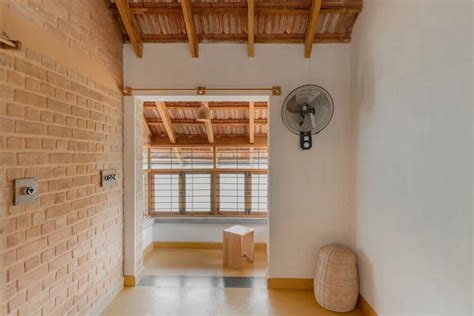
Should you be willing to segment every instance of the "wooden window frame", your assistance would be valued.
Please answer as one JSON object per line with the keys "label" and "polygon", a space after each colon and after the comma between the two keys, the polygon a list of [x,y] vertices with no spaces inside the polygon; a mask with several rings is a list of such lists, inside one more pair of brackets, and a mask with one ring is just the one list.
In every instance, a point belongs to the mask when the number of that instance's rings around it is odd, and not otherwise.
{"label": "wooden window frame", "polygon": [[[150,185],[149,186],[149,214],[154,217],[234,217],[257,218],[266,218],[269,211],[256,211],[252,214],[251,205],[252,207],[252,175],[259,174],[269,174],[267,169],[222,168],[194,169],[186,168],[188,169],[152,169],[146,170],[149,176]],[[179,211],[159,212],[153,210],[154,200],[155,196],[152,192],[154,191],[154,182],[153,180],[155,175],[173,175],[171,174],[179,175]],[[244,185],[244,194],[245,202],[244,211],[220,211],[220,203],[219,199],[220,193],[220,182],[217,180],[221,174],[243,174],[245,178]],[[211,206],[210,211],[186,211],[186,190],[185,179],[188,174],[208,174],[211,178],[211,188],[210,186]]]}

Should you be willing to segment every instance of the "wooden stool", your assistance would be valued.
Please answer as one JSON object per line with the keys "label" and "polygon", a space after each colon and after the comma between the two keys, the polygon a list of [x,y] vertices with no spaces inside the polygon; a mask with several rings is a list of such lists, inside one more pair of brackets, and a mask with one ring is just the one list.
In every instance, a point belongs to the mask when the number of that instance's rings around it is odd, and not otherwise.
{"label": "wooden stool", "polygon": [[242,270],[243,260],[245,256],[250,262],[254,262],[254,229],[238,225],[236,225],[223,230],[223,262],[224,266],[227,266],[241,270]]}

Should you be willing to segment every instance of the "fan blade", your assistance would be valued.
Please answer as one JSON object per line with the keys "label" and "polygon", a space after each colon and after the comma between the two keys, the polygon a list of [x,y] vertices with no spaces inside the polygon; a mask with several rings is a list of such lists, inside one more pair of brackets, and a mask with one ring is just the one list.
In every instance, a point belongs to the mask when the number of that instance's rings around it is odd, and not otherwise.
{"label": "fan blade", "polygon": [[289,99],[286,106],[286,108],[287,110],[292,113],[297,113],[301,112],[301,105],[299,105],[296,99],[296,95]]}
{"label": "fan blade", "polygon": [[313,122],[310,114],[305,114],[302,122],[300,122],[300,131],[305,132],[309,132],[313,130]]}
{"label": "fan blade", "polygon": [[316,95],[312,101],[308,104],[310,108],[315,108],[317,106],[319,102],[318,103],[318,98],[321,93],[320,91],[316,92],[315,91],[315,95]]}
{"label": "fan blade", "polygon": [[316,122],[317,124],[316,119],[316,118],[314,114],[312,113],[310,113],[310,114],[312,129],[315,129],[316,127]]}

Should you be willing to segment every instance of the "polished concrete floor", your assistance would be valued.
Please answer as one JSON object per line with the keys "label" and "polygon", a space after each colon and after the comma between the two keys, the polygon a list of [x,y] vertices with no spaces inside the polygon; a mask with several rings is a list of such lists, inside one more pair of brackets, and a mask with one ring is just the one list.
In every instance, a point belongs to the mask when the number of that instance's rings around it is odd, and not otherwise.
{"label": "polished concrete floor", "polygon": [[[124,289],[104,311],[102,315],[112,316],[127,315],[178,315],[182,316],[193,315],[277,315],[300,316],[313,315],[320,316],[341,314],[327,311],[318,305],[314,299],[312,291],[298,290],[267,290],[264,285],[265,276],[266,256],[265,252],[260,251],[256,253],[255,263],[246,263],[242,272],[228,269],[222,267],[222,250],[172,249],[156,249],[147,260],[145,266],[145,276],[137,287]],[[350,316],[363,316],[362,311],[356,310],[350,313],[342,314]]]}
{"label": "polished concrete floor", "polygon": [[254,263],[245,263],[242,271],[223,267],[222,260],[222,250],[218,249],[156,249],[152,251],[151,255],[147,257],[144,271],[144,275],[181,276],[245,276],[266,277],[267,260],[266,251],[258,250],[255,253]]}

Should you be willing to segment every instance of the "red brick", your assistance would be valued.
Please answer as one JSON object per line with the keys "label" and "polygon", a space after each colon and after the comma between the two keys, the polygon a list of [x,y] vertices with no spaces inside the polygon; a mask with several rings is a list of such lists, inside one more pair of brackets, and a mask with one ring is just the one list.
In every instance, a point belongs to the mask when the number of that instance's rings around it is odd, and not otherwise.
{"label": "red brick", "polygon": [[8,104],[7,105],[7,115],[11,117],[24,118],[25,114],[25,106],[20,105],[11,103],[10,103]]}
{"label": "red brick", "polygon": [[23,274],[25,273],[25,269],[24,264],[23,262],[19,262],[11,267],[7,270],[7,282],[10,282],[17,279]]}
{"label": "red brick", "polygon": [[13,88],[10,87],[6,85],[0,84],[0,98],[6,100],[13,100],[14,96],[14,92]]}
{"label": "red brick", "polygon": [[24,153],[19,153],[18,156],[18,164],[21,165],[25,165],[30,166],[46,164],[48,161],[48,155],[46,154],[25,153]]}
{"label": "red brick", "polygon": [[38,138],[25,138],[25,149],[39,149],[40,147],[40,139]]}
{"label": "red brick", "polygon": [[30,285],[40,280],[41,280],[47,275],[48,271],[48,266],[45,264],[41,266],[32,271],[25,274],[19,278],[18,277],[17,283],[18,289],[21,290],[25,289]]}
{"label": "red brick", "polygon": [[48,135],[59,137],[71,137],[71,129],[67,127],[49,125],[47,131],[48,129]]}
{"label": "red brick", "polygon": [[0,153],[0,165],[3,166],[12,166],[16,165],[16,159],[15,154],[9,153]]}
{"label": "red brick", "polygon": [[43,248],[47,245],[47,241],[46,238],[40,238],[42,239],[35,240],[17,248],[17,258],[20,259],[24,258],[29,257],[39,252]]}
{"label": "red brick", "polygon": [[13,298],[8,302],[8,313],[12,313],[17,309],[24,303],[26,302],[26,294],[25,292],[21,292]]}
{"label": "red brick", "polygon": [[16,86],[20,87],[24,87],[25,85],[25,76],[17,72],[11,71],[7,71],[6,81],[10,84]]}
{"label": "red brick", "polygon": [[26,91],[17,89],[16,88],[14,92],[14,96],[13,100],[16,102],[27,105],[30,105],[42,108],[46,107],[46,98],[43,97],[33,93]]}
{"label": "red brick", "polygon": [[18,245],[25,241],[25,235],[24,231],[20,231],[18,232],[12,233],[6,236],[6,244],[7,248],[10,248]]}
{"label": "red brick", "polygon": [[8,118],[0,117],[0,132],[9,132],[13,131],[14,126],[14,122],[12,119]]}
{"label": "red brick", "polygon": [[48,245],[54,245],[60,241],[66,239],[71,236],[71,229],[69,228],[67,228],[60,231],[56,232],[53,233],[48,236]]}
{"label": "red brick", "polygon": [[71,106],[63,102],[61,102],[50,98],[48,99],[47,100],[47,108],[52,111],[54,112],[58,112],[68,114],[72,113],[71,112]]}
{"label": "red brick", "polygon": [[40,255],[37,255],[33,257],[26,260],[25,263],[25,271],[28,272],[32,270],[37,267],[40,263]]}
{"label": "red brick", "polygon": [[15,124],[15,132],[21,134],[46,135],[46,125],[39,123],[32,122],[28,121],[16,121]]}
{"label": "red brick", "polygon": [[35,226],[34,226],[28,229],[27,228],[26,235],[26,240],[28,241],[36,238],[40,236],[41,234],[41,226],[39,225]]}
{"label": "red brick", "polygon": [[46,80],[46,71],[40,67],[28,62],[18,59],[15,58],[14,65],[14,69],[21,72],[26,74],[37,78],[44,81]]}
{"label": "red brick", "polygon": [[47,262],[53,258],[55,254],[55,249],[53,248],[51,248],[47,250],[42,252],[41,255],[41,262],[43,263]]}

